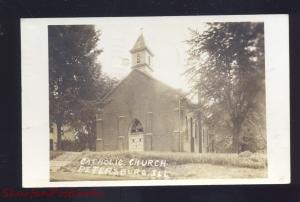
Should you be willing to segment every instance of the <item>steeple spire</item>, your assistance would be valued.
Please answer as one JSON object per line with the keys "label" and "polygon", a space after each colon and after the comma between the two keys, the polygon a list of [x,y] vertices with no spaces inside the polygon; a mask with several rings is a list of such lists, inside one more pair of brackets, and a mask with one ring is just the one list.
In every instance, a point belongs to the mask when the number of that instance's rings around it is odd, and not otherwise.
{"label": "steeple spire", "polygon": [[137,51],[147,50],[153,57],[153,54],[146,44],[145,41],[143,34],[144,33],[141,33],[134,45],[132,49],[129,51],[132,53],[139,52]]}
{"label": "steeple spire", "polygon": [[[132,69],[138,68],[137,69],[153,72],[152,65],[152,59],[154,55],[146,44],[143,34],[143,33],[141,33],[130,52],[132,56]],[[142,32],[142,30],[140,31]]]}

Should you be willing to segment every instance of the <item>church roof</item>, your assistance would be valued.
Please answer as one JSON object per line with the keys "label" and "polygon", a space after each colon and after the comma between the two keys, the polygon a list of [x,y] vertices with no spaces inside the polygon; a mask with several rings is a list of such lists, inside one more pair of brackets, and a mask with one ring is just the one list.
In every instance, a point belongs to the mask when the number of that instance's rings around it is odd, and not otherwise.
{"label": "church roof", "polygon": [[154,82],[159,82],[160,84],[164,86],[170,90],[174,93],[180,96],[181,97],[185,97],[185,94],[181,91],[170,86],[159,80],[149,73],[145,71],[139,69],[135,69],[131,71],[124,79],[120,81],[118,85],[105,95],[102,99],[103,102],[105,103],[108,98],[111,97],[111,96],[117,88],[119,88],[130,76],[133,72],[139,73],[149,78],[150,79],[156,81]]}
{"label": "church roof", "polygon": [[[109,101],[110,103],[110,99],[116,90],[117,89],[122,85],[130,78],[135,74],[140,74],[153,81],[158,83],[163,87],[166,89],[167,89],[175,95],[180,97],[182,100],[184,97],[188,104],[190,104],[189,100],[186,99],[186,95],[185,93],[178,89],[176,89],[168,85],[156,78],[155,78],[153,74],[145,69],[134,68],[124,79],[120,81],[118,85],[105,95],[101,100],[102,104],[106,105]],[[147,47],[143,34],[141,34],[138,38],[132,49],[131,48],[130,52],[133,53],[140,51],[146,50],[152,55],[153,55],[149,48]]]}
{"label": "church roof", "polygon": [[130,51],[132,53],[133,53],[144,50],[148,50],[148,51],[152,56],[153,54],[147,45],[146,46],[145,40],[143,34],[141,34],[138,38],[133,47]]}

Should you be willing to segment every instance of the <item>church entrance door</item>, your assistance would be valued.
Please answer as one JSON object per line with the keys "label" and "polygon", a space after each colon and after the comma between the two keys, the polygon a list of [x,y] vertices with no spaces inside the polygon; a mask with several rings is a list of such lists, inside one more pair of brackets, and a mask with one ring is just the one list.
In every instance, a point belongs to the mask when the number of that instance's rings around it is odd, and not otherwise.
{"label": "church entrance door", "polygon": [[134,119],[129,130],[128,141],[129,139],[129,151],[144,151],[144,141],[145,143],[144,136],[144,131],[143,127],[141,123],[138,119]]}

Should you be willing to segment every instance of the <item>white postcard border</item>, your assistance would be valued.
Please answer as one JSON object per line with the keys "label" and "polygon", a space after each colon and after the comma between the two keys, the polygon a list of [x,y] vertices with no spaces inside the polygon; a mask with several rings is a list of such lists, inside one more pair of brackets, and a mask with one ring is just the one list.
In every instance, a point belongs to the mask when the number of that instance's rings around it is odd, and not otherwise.
{"label": "white postcard border", "polygon": [[[290,134],[289,81],[289,38],[288,15],[237,15],[235,16],[197,16],[175,17],[139,17],[109,18],[67,18],[21,19],[21,41],[22,85],[22,181],[23,187],[70,187],[111,186],[144,186],[167,185],[206,185],[229,184],[281,184],[290,183]],[[48,25],[69,24],[90,24],[131,23],[141,24],[146,23],[160,23],[165,21],[169,23],[197,24],[198,21],[205,22],[221,21],[224,22],[234,22],[255,21],[264,22],[265,28],[266,95],[267,119],[268,174],[268,178],[264,179],[206,179],[184,180],[145,180],[111,181],[49,182],[49,112],[48,77]]]}

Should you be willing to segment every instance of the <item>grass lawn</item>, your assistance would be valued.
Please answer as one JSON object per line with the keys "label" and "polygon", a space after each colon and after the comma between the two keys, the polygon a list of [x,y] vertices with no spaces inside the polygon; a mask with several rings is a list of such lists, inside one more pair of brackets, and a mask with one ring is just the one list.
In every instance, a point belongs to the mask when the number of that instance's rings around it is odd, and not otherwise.
{"label": "grass lawn", "polygon": [[[265,154],[248,154],[244,155],[230,154],[210,154],[174,153],[146,152],[140,153],[115,151],[113,152],[79,152],[74,159],[74,151],[72,154],[72,159],[68,164],[64,165],[55,172],[50,172],[50,177],[51,181],[76,181],[109,180],[151,179],[159,179],[155,177],[147,175],[120,175],[116,174],[110,175],[98,172],[78,172],[79,167],[82,166],[81,161],[84,158],[93,160],[110,159],[114,160],[121,159],[126,163],[121,166],[112,166],[117,169],[126,169],[128,170],[139,169],[149,173],[153,170],[157,170],[159,172],[166,172],[168,177],[163,179],[216,179],[239,178],[267,178],[267,160]],[[128,163],[132,159],[143,160],[145,161],[150,159],[155,160],[163,160],[167,162],[167,166],[158,167],[130,165]],[[67,151],[50,161],[50,165],[58,162],[60,158],[65,160],[68,159],[68,152]],[[88,166],[102,167],[103,169],[113,167],[110,165],[98,165],[93,164]]]}

